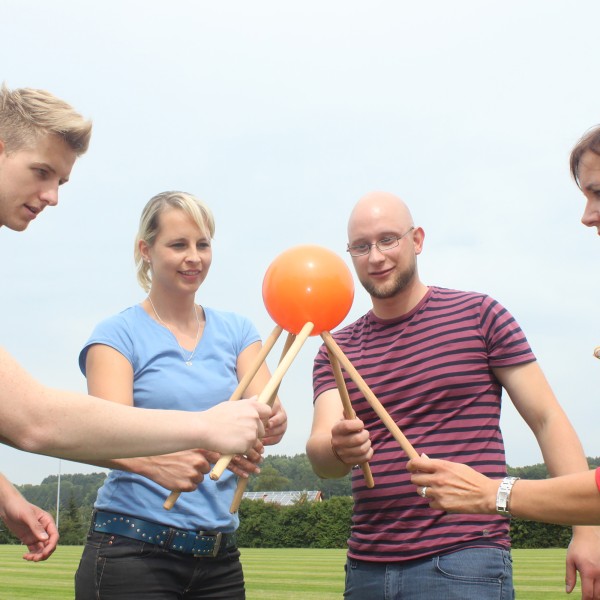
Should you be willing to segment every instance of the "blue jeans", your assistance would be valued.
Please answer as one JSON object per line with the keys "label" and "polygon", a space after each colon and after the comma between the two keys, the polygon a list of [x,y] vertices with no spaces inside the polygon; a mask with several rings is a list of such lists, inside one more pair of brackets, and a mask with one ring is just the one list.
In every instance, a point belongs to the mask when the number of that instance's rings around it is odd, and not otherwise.
{"label": "blue jeans", "polygon": [[243,600],[246,596],[242,569],[237,548],[232,548],[213,558],[188,555],[166,550],[155,545],[116,535],[94,532],[90,532],[75,578],[75,600],[208,600]]}
{"label": "blue jeans", "polygon": [[344,598],[355,600],[514,600],[514,592],[512,578],[512,559],[509,551],[493,548],[470,548],[451,553],[403,563],[382,563],[359,561],[348,558],[346,565],[346,584]]}

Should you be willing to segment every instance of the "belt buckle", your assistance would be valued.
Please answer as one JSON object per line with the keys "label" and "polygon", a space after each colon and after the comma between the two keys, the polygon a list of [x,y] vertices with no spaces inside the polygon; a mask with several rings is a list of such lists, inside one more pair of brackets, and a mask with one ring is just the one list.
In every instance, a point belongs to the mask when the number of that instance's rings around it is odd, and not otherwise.
{"label": "belt buckle", "polygon": [[222,532],[218,532],[216,536],[215,537],[215,541],[214,545],[213,550],[210,556],[214,558],[215,557],[216,557],[220,549],[220,548],[222,541]]}
{"label": "belt buckle", "polygon": [[193,556],[197,558],[205,558],[207,557],[212,558],[216,557],[220,549],[222,542],[222,532],[218,532],[214,535],[206,535],[202,532],[198,532],[199,536],[214,538],[214,543],[212,548],[210,552],[205,552],[203,551],[194,553]]}

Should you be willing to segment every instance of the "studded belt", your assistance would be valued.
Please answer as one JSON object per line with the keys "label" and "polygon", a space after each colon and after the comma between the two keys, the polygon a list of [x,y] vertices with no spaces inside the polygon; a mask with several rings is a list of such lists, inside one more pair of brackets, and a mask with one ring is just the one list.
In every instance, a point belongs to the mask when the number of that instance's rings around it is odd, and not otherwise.
{"label": "studded belt", "polygon": [[190,531],[170,527],[138,518],[133,516],[99,510],[94,512],[92,528],[97,532],[118,535],[158,545],[166,549],[192,555],[196,557],[215,557],[236,545],[236,533],[226,534],[219,532]]}

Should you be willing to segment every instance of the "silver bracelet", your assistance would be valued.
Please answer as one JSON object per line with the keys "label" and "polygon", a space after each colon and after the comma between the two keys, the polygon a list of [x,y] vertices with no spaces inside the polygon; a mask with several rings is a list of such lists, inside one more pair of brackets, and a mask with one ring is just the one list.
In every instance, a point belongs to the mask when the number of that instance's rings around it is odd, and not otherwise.
{"label": "silver bracelet", "polygon": [[516,477],[507,476],[501,482],[497,492],[496,503],[496,511],[500,514],[510,516],[510,511],[509,502],[513,484],[520,478]]}

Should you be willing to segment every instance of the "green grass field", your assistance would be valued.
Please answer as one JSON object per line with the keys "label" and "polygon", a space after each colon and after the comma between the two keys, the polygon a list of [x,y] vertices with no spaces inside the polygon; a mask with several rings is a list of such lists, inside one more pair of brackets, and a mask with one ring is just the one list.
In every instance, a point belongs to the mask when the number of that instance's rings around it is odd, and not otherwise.
{"label": "green grass field", "polygon": [[[282,549],[243,549],[242,557],[246,579],[248,600],[320,600],[341,599],[343,590],[343,568],[346,550]],[[51,558],[46,562],[34,564],[22,560],[23,547],[0,545],[0,600],[73,600],[73,576],[82,551],[81,547],[60,546]],[[549,600],[581,597],[579,586],[569,597],[564,594],[564,569],[566,549],[545,549],[540,550],[513,550],[515,586],[518,600]]]}

